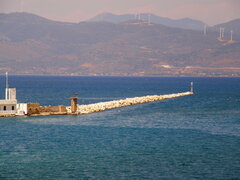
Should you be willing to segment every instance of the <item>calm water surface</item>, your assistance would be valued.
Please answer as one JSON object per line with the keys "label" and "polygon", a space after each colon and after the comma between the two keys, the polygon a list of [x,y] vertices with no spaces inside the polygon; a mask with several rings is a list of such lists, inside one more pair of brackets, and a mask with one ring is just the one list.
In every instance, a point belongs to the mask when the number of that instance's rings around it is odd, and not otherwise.
{"label": "calm water surface", "polygon": [[[240,78],[180,78],[134,77],[57,77],[9,76],[10,86],[17,88],[17,94],[19,102],[37,102],[43,105],[69,105],[69,94],[78,93],[80,98],[79,103],[84,104],[145,95],[166,94],[188,91],[190,81],[194,82],[196,95],[126,107],[80,116],[58,116],[15,118],[0,118],[0,179],[141,179],[240,179]],[[0,97],[4,98],[4,77],[0,77]]]}

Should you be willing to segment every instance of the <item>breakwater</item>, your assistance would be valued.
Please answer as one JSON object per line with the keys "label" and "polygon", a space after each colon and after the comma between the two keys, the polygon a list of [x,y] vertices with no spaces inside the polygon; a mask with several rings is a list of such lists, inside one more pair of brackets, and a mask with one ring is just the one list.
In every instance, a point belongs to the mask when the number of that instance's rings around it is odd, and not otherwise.
{"label": "breakwater", "polygon": [[[129,98],[118,100],[109,101],[105,102],[101,102],[93,104],[83,105],[77,105],[77,110],[76,114],[87,114],[95,112],[102,111],[110,109],[118,108],[126,106],[134,105],[144,103],[151,102],[155,101],[168,99],[180,97],[184,96],[193,95],[193,92],[182,92],[184,93],[179,93],[163,95],[151,95],[139,97]],[[70,109],[70,107],[66,108],[69,109]]]}
{"label": "breakwater", "polygon": [[21,103],[17,104],[18,110],[16,110],[12,113],[10,114],[6,114],[0,113],[0,117],[3,116],[3,117],[14,116],[38,116],[59,115],[76,115],[87,114],[96,112],[101,111],[117,108],[144,103],[174,98],[190,95],[194,95],[192,91],[188,92],[178,93],[173,94],[161,95],[150,95],[146,96],[129,98],[117,100],[102,102],[91,104],[85,105],[81,105],[77,104],[77,97],[71,97],[71,106],[40,106],[40,104],[36,103]]}

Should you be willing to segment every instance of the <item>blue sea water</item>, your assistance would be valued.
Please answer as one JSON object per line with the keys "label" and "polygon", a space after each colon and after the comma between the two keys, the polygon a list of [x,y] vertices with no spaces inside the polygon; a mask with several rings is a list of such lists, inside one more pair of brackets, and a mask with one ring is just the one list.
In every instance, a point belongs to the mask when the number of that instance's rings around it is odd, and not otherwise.
{"label": "blue sea water", "polygon": [[[17,94],[19,102],[37,102],[43,105],[69,105],[69,95],[75,93],[79,94],[79,104],[85,104],[139,96],[159,94],[167,94],[188,91],[190,82],[194,82],[195,95],[109,110],[86,115],[72,116],[22,117],[0,119],[0,179],[129,179],[240,179],[240,78],[177,78],[143,77],[58,77],[36,76],[9,76],[10,86],[17,88]],[[0,77],[0,97],[4,98],[4,77]]]}

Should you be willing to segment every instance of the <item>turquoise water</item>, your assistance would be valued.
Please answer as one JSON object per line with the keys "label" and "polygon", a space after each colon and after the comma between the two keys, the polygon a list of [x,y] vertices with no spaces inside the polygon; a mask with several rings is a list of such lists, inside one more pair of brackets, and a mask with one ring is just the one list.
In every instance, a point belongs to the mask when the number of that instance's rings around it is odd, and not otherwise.
{"label": "turquoise water", "polygon": [[[55,77],[9,76],[10,86],[17,88],[18,100],[22,102],[38,102],[43,105],[69,105],[69,94],[78,93],[80,98],[79,103],[84,104],[138,96],[158,94],[166,94],[189,91],[189,82],[194,81],[196,95],[126,107],[80,116],[58,116],[15,118],[0,118],[0,179],[240,179],[240,78],[182,78],[118,77]],[[1,99],[4,95],[4,88],[0,87]],[[4,78],[0,77],[0,84],[4,84]]]}

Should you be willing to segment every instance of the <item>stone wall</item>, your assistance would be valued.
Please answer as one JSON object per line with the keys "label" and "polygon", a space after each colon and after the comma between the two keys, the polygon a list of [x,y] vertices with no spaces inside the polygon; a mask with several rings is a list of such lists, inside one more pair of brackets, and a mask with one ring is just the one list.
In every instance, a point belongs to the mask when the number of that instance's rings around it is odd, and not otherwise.
{"label": "stone wall", "polygon": [[66,107],[64,106],[42,106],[40,107],[40,111],[41,113],[48,112],[55,112],[55,113],[57,112],[62,113],[60,112],[65,113],[68,111],[66,111]]}
{"label": "stone wall", "polygon": [[27,115],[35,115],[46,114],[44,113],[50,114],[67,113],[66,107],[64,106],[40,106],[39,104],[35,103],[28,103],[27,106],[27,113],[28,111]]}
{"label": "stone wall", "polygon": [[27,115],[38,114],[40,114],[40,105],[37,103],[27,103]]}

